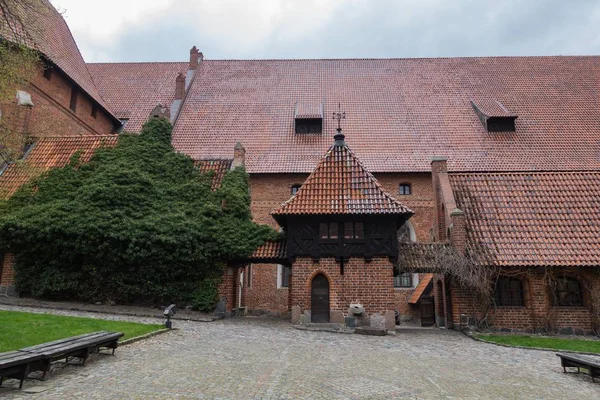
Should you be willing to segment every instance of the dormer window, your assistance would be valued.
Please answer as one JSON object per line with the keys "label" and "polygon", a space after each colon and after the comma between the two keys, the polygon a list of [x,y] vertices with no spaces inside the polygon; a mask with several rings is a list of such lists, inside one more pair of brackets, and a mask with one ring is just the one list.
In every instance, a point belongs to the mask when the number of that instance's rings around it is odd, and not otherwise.
{"label": "dormer window", "polygon": [[498,101],[492,100],[479,100],[470,102],[482,124],[487,132],[514,132],[516,129],[515,122],[518,117],[516,114],[508,110],[503,104]]}
{"label": "dormer window", "polygon": [[301,102],[295,104],[295,134],[321,134],[323,130],[323,103],[299,103]]}

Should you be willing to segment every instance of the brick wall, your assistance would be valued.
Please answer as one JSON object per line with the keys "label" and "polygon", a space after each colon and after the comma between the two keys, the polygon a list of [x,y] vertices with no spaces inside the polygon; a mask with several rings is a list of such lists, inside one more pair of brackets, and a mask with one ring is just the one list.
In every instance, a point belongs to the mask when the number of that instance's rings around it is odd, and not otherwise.
{"label": "brick wall", "polygon": [[22,89],[30,94],[34,107],[17,106],[15,101],[4,102],[0,106],[3,114],[3,118],[10,128],[22,132],[26,131],[31,135],[36,137],[69,135],[108,134],[113,131],[113,121],[101,108],[97,106],[96,117],[92,116],[93,101],[85,93],[80,91],[77,97],[76,111],[72,111],[69,107],[70,103],[72,83],[63,73],[57,70],[52,71],[50,81],[43,77],[41,66],[38,72]]}
{"label": "brick wall", "polygon": [[277,264],[253,264],[251,269],[252,277],[251,279],[252,285],[246,288],[246,304],[249,310],[256,312],[261,312],[265,311],[278,314],[284,314],[288,312],[288,287],[277,288]]}
{"label": "brick wall", "polygon": [[328,278],[330,288],[330,309],[346,312],[350,303],[361,303],[369,314],[394,310],[393,266],[386,257],[377,257],[368,263],[359,258],[350,259],[344,266],[344,274],[340,274],[340,265],[332,258],[324,258],[315,263],[311,258],[303,258],[296,259],[292,267],[291,286],[291,300],[292,306],[297,305],[303,310],[311,310],[311,287],[312,279],[320,272]]}
{"label": "brick wall", "polygon": [[[434,220],[434,199],[430,173],[384,173],[375,175],[386,191],[411,208],[416,213],[410,220],[419,241],[430,241]],[[270,215],[271,211],[278,207],[291,197],[291,189],[293,185],[301,185],[306,179],[309,174],[254,174],[250,175],[251,207],[254,221],[258,223],[267,224],[279,230],[278,225]],[[277,266],[273,264],[256,264],[253,268],[253,286],[247,289],[246,302],[249,310],[283,313],[288,311],[288,288],[277,288]],[[406,300],[412,294],[413,290],[401,290],[393,291],[393,282],[388,286],[392,289],[394,306],[390,309],[398,310],[405,315],[414,315],[416,308],[409,306]],[[411,195],[399,195],[399,186],[402,182],[411,184],[412,191]]]}
{"label": "brick wall", "polygon": [[[410,221],[415,231],[418,241],[423,242],[431,241],[433,228],[435,219],[435,207],[433,187],[430,173],[379,173],[381,174],[373,174],[387,192],[409,207],[415,213]],[[399,185],[406,183],[411,184],[411,195],[399,195]]]}
{"label": "brick wall", "polygon": [[[597,291],[600,287],[600,280],[598,275],[585,270],[573,271],[573,269],[557,269],[555,273],[557,277],[564,273],[570,276],[576,276],[582,281],[583,301],[583,307],[561,307],[553,305],[551,290],[546,283],[543,271],[529,271],[523,270],[522,284],[524,296],[524,307],[509,307],[499,306],[489,312],[489,321],[493,329],[512,331],[533,332],[555,331],[568,334],[573,333],[581,334],[590,332],[593,327],[593,320],[591,310],[591,297],[589,289]],[[485,310],[477,299],[456,286],[452,284],[452,318],[455,324],[459,323],[460,315],[465,314],[472,318],[482,318]]]}
{"label": "brick wall", "polygon": [[3,265],[0,265],[0,294],[16,295],[15,286],[15,275],[14,266],[15,260],[13,254],[5,254],[3,258],[0,261]]}

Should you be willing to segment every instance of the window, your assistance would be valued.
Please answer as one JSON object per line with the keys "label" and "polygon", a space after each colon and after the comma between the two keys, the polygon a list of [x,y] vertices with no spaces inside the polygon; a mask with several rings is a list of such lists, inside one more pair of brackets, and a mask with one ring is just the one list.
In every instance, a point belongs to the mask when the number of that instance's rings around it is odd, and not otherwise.
{"label": "window", "polygon": [[77,103],[78,92],[76,88],[74,87],[72,87],[70,102],[69,108],[74,112],[76,111]]}
{"label": "window", "polygon": [[252,286],[252,264],[251,264],[246,267],[247,282],[247,288],[251,288]]}
{"label": "window", "polygon": [[363,222],[345,222],[344,225],[344,239],[364,239],[364,227]]}
{"label": "window", "polygon": [[321,240],[322,239],[337,239],[338,237],[338,223],[336,222],[322,222],[320,224],[319,231]]}
{"label": "window", "polygon": [[579,280],[572,278],[561,278],[557,283],[556,290],[555,305],[560,306],[583,306],[583,303],[581,287]]}
{"label": "window", "polygon": [[289,284],[291,272],[291,268],[290,266],[278,265],[277,268],[277,288],[285,288],[289,287]]}
{"label": "window", "polygon": [[45,66],[43,73],[43,75],[45,79],[50,81],[51,79],[52,74],[52,70],[50,66]]}
{"label": "window", "polygon": [[291,193],[292,195],[296,195],[296,194],[300,188],[301,186],[302,185],[294,184],[296,185],[292,185],[291,189]]}
{"label": "window", "polygon": [[394,281],[394,287],[399,288],[409,288],[413,287],[413,284],[412,273],[399,273],[395,270]]}
{"label": "window", "polygon": [[398,229],[397,234],[398,242],[401,243],[408,243],[415,242],[417,241],[416,234],[412,225],[410,222],[411,221],[407,221]]}
{"label": "window", "polygon": [[510,277],[500,277],[497,281],[494,290],[494,297],[497,306],[507,306],[520,307],[524,306],[524,299],[521,279]]}
{"label": "window", "polygon": [[318,134],[322,133],[322,118],[305,118],[303,119],[295,119],[295,133],[300,134]]}
{"label": "window", "polygon": [[97,116],[97,105],[95,104],[92,105],[91,116],[95,119]]}
{"label": "window", "polygon": [[411,185],[409,184],[400,184],[399,187],[399,194],[402,195],[411,195]]}

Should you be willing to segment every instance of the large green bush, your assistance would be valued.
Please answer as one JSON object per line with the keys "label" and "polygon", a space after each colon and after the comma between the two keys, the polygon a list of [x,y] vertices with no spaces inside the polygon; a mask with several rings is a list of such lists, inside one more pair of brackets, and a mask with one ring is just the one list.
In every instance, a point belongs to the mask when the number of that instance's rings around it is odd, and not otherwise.
{"label": "large green bush", "polygon": [[170,144],[171,125],[164,119],[153,119],[144,126],[141,135],[123,135],[115,148],[102,148],[96,152],[89,163],[80,164],[77,154],[66,167],[49,171],[23,187],[0,208],[0,243],[4,251],[16,254],[16,281],[18,289],[35,296],[49,298],[129,302],[146,301],[197,301],[204,280],[220,274],[223,267],[229,261],[246,257],[265,240],[277,234],[271,229],[251,222],[248,177],[242,167],[226,173],[220,190],[210,191],[210,177],[199,173],[188,156],[175,152]]}

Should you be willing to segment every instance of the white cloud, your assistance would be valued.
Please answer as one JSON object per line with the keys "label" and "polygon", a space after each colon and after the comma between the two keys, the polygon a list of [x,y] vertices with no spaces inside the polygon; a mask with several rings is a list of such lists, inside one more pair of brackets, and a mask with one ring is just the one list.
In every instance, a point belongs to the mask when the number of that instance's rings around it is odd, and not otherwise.
{"label": "white cloud", "polygon": [[65,10],[65,16],[86,61],[145,61],[186,60],[188,49],[195,45],[209,58],[414,57],[497,55],[586,54],[600,53],[600,33],[596,28],[600,22],[600,3],[594,0],[567,2],[563,0],[507,0],[503,2],[492,0],[222,0],[105,0],[100,3],[80,0],[52,0],[57,7]]}

